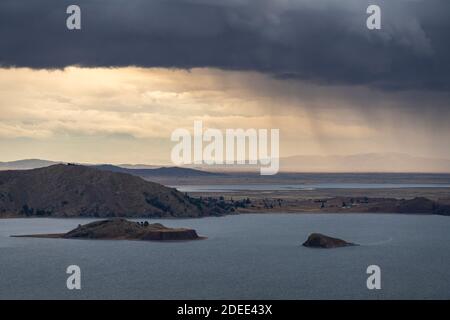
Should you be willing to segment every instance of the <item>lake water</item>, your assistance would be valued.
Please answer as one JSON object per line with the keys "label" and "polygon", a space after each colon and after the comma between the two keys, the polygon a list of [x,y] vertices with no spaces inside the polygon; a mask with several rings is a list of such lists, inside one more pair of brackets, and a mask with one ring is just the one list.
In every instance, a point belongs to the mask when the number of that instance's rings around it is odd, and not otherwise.
{"label": "lake water", "polygon": [[[14,219],[0,220],[0,299],[38,298],[85,299],[113,298],[134,299],[407,299],[450,299],[450,217],[436,216],[372,214],[249,214],[214,218],[171,220],[153,220],[172,227],[183,226],[195,228],[199,234],[207,236],[208,240],[164,243],[158,242],[79,240],[23,238],[10,238],[10,234],[26,234],[64,232],[92,220],[84,219]],[[311,232],[319,232],[361,244],[361,246],[332,249],[314,249],[302,247],[301,244]],[[66,287],[66,267],[72,264],[81,266],[82,290],[69,291]],[[373,264],[380,266],[382,290],[370,290],[366,289],[366,267]]]}
{"label": "lake water", "polygon": [[171,186],[181,192],[204,192],[213,193],[215,192],[220,193],[244,191],[285,191],[306,190],[329,189],[394,189],[417,188],[450,188],[450,184],[438,183],[317,183],[315,184],[234,184],[212,185],[191,185]]}

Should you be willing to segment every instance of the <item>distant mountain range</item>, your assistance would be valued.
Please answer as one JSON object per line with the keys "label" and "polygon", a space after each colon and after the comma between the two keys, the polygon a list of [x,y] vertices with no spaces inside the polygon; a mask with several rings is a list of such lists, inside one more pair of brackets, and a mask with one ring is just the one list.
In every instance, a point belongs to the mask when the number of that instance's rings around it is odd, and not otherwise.
{"label": "distant mountain range", "polygon": [[6,162],[0,162],[0,170],[26,170],[39,168],[46,167],[57,164],[60,164],[64,162],[62,162],[37,159],[23,159],[25,160],[21,160]]}
{"label": "distant mountain range", "polygon": [[[399,153],[367,153],[367,154],[319,156],[321,155],[300,155],[280,158],[280,172],[286,172],[313,173],[317,172],[324,173],[374,173],[378,172],[387,173],[450,173],[450,159],[442,159],[430,157],[420,157]],[[257,165],[237,165],[227,166],[223,165],[211,166],[200,165],[195,167],[196,169],[207,170],[211,172],[259,172],[261,166]]]}
{"label": "distant mountain range", "polygon": [[[98,165],[86,164],[81,164],[83,165],[93,167],[101,170],[108,171],[126,173],[143,177],[196,177],[220,175],[220,173],[213,173],[205,171],[188,168],[178,167],[162,167],[146,165],[118,165],[102,164]],[[5,170],[27,170],[47,167],[58,164],[68,164],[64,162],[51,161],[36,159],[25,159],[27,160],[22,160],[7,162],[0,162],[0,171]]]}
{"label": "distant mountain range", "polygon": [[119,164],[116,166],[128,169],[153,169],[160,168],[163,166],[159,165],[155,165],[137,164]]}
{"label": "distant mountain range", "polygon": [[[280,158],[280,172],[397,172],[426,173],[450,173],[450,159],[444,159],[429,157],[420,157],[399,153],[366,153],[368,154],[318,156],[314,155],[302,155]],[[105,170],[128,173],[139,176],[148,177],[198,177],[213,176],[225,172],[259,171],[259,166],[252,165],[220,166],[206,166],[206,165],[178,167],[169,167],[139,164],[124,164],[120,165],[102,164],[97,165],[93,164],[85,164]],[[0,162],[0,170],[20,170],[40,168],[52,165],[64,163],[65,162],[52,161],[36,159],[30,159],[7,162]]]}
{"label": "distant mountain range", "polygon": [[227,212],[224,207],[219,207],[216,203],[201,199],[192,198],[171,188],[125,173],[102,170],[87,166],[58,164],[47,167],[29,170],[13,170],[0,172],[0,217],[29,216],[74,217],[82,216],[101,217],[114,217],[118,216],[139,217],[193,217],[217,215]]}
{"label": "distant mountain range", "polygon": [[296,172],[413,172],[418,173],[422,172],[433,173],[446,173],[450,172],[450,160],[428,157],[418,157],[400,153],[370,153],[366,154],[360,154],[344,156],[334,155],[336,156],[293,156],[280,159],[280,163],[281,171]]}
{"label": "distant mountain range", "polygon": [[193,169],[188,168],[172,167],[163,167],[152,169],[130,169],[112,165],[96,165],[92,167],[102,170],[126,173],[142,177],[200,177],[222,175],[219,173],[214,173]]}

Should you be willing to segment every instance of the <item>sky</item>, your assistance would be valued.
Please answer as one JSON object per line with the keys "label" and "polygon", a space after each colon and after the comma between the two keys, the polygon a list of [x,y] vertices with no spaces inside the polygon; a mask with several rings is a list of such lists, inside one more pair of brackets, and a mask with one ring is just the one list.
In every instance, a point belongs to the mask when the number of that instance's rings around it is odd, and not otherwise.
{"label": "sky", "polygon": [[[280,156],[401,152],[417,156],[450,158],[450,81],[448,76],[450,69],[450,2],[445,0],[393,0],[389,1],[341,0],[170,0],[158,1],[128,0],[126,6],[119,0],[29,1],[2,0],[0,5],[0,161],[34,158],[80,162],[107,163],[169,163],[171,146],[170,133],[177,128],[192,129],[194,120],[203,120],[206,127],[215,128],[280,128]],[[366,25],[366,9],[369,4],[379,4],[382,14],[382,30],[367,30]],[[81,7],[81,30],[71,31],[65,27],[66,9],[72,3]]]}

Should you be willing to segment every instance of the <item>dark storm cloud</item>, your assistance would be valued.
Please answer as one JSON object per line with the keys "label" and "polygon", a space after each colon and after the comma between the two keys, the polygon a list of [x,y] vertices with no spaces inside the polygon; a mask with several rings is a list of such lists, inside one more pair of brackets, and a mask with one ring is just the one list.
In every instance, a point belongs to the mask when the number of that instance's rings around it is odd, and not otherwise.
{"label": "dark storm cloud", "polygon": [[[450,71],[450,0],[415,1],[411,0],[372,1],[362,0],[222,0],[126,0],[38,0],[1,0],[0,5],[0,64],[5,67],[18,66],[37,68],[61,68],[71,65],[113,67],[117,66],[170,67],[180,68],[209,67],[237,70],[254,70],[270,74],[280,78],[309,80],[321,83],[370,85],[389,90],[414,89],[448,90],[450,86],[448,75]],[[70,31],[65,28],[66,8],[70,4],[78,4],[82,10],[82,31]],[[382,31],[369,31],[366,27],[366,9],[369,4],[380,4],[382,11]]]}

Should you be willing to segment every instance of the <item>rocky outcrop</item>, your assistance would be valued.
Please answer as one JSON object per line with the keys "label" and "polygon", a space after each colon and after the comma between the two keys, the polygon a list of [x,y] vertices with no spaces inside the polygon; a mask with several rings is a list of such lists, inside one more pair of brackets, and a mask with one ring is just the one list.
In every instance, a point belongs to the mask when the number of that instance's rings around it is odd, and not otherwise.
{"label": "rocky outcrop", "polygon": [[334,248],[350,246],[354,246],[357,244],[347,242],[341,239],[331,237],[318,233],[312,233],[308,238],[303,244],[303,246],[307,247],[318,248]]}
{"label": "rocky outcrop", "polygon": [[143,223],[135,222],[117,218],[117,219],[97,221],[84,225],[80,225],[76,228],[66,233],[60,234],[23,235],[19,237],[59,238],[71,239],[126,240],[152,240],[157,241],[180,240],[191,240],[202,239],[195,230],[184,228],[168,228],[159,223],[151,224],[147,222]]}

